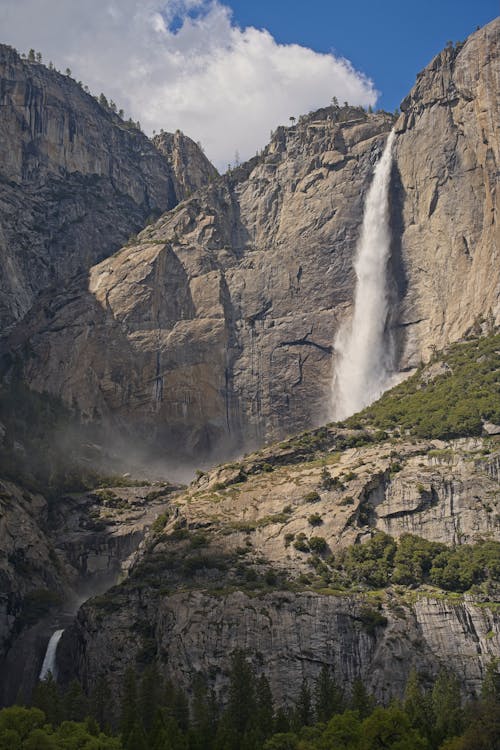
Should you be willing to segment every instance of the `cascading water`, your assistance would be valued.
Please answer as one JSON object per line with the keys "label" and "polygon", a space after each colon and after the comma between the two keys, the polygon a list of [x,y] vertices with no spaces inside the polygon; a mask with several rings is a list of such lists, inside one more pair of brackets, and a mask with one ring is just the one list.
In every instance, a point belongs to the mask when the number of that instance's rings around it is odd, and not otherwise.
{"label": "cascading water", "polygon": [[333,390],[333,418],[339,420],[346,418],[376,400],[389,385],[394,367],[394,356],[392,343],[386,331],[386,326],[389,309],[389,292],[387,278],[387,266],[390,255],[389,203],[388,199],[392,162],[392,148],[395,131],[391,131],[381,157],[375,168],[373,179],[366,198],[361,234],[357,249],[354,267],[357,279],[352,320],[340,329],[334,345],[338,357]]}
{"label": "cascading water", "polygon": [[64,631],[64,629],[57,629],[52,635],[49,641],[39,677],[40,680],[45,680],[48,676],[50,672],[55,679],[57,677],[56,660],[56,654],[58,645]]}

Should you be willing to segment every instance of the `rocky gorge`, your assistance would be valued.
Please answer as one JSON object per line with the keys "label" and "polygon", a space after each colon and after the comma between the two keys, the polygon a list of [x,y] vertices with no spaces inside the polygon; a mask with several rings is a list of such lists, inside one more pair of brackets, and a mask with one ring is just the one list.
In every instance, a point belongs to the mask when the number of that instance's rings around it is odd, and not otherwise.
{"label": "rocky gorge", "polygon": [[[58,650],[59,680],[64,684],[76,677],[88,692],[104,674],[116,699],[128,665],[140,671],[152,663],[189,693],[195,674],[206,674],[218,695],[227,687],[229,656],[237,649],[245,650],[258,673],[266,673],[279,702],[295,701],[303,678],[314,679],[327,664],[346,687],[359,677],[381,701],[401,696],[412,666],[429,683],[443,665],[455,671],[466,695],[477,694],[487,668],[500,649],[496,565],[485,562],[474,580],[447,589],[438,575],[407,581],[392,569],[369,582],[349,566],[350,555],[375,546],[375,560],[392,559],[415,538],[445,566],[450,549],[486,556],[500,540],[498,500],[498,345],[494,334],[500,324],[498,242],[498,116],[500,20],[495,20],[460,44],[447,47],[420,73],[398,116],[337,104],[305,115],[290,127],[279,126],[261,154],[219,176],[197,145],[180,132],[149,138],[91,97],[71,78],[21,59],[11,48],[0,47],[0,145],[1,383],[0,438],[7,461],[0,487],[0,643],[5,703],[34,686],[50,631],[63,622],[65,629]],[[396,416],[330,424],[336,361],[335,334],[351,314],[355,276],[352,266],[368,188],[391,129],[395,132],[388,198],[391,236],[388,329],[395,349],[399,376],[414,374],[414,392],[395,390]],[[15,467],[64,443],[74,444],[74,429],[36,430],[58,402],[86,432],[96,424],[127,465],[136,451],[149,457],[137,482],[129,476],[87,477],[87,470],[107,449],[79,436],[74,454],[82,477],[69,473],[64,487],[55,482],[50,461],[45,477],[16,476]],[[451,386],[459,371],[468,388],[462,415],[445,431],[446,409],[438,413],[444,429],[431,434],[433,384]],[[456,363],[447,346],[473,338],[489,342],[487,351],[471,349],[470,362]],[[413,432],[400,419],[414,394],[430,395]],[[187,470],[188,488],[154,480],[157,466]]]}

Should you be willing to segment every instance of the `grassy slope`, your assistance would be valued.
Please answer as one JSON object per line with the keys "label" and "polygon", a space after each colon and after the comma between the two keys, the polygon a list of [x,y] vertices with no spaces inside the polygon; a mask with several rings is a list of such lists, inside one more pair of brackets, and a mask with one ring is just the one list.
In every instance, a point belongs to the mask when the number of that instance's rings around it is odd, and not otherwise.
{"label": "grassy slope", "polygon": [[435,357],[431,364],[418,370],[414,375],[382,396],[377,402],[344,422],[348,426],[369,426],[384,430],[398,429],[402,434],[406,433],[419,438],[436,438],[447,439],[481,434],[483,420],[500,423],[500,333],[455,344]]}

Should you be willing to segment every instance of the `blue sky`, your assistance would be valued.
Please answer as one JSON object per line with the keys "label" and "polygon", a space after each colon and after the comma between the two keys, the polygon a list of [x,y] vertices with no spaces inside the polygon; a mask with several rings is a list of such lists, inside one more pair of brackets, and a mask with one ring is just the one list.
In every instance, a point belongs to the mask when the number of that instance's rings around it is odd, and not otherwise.
{"label": "blue sky", "polygon": [[306,0],[84,0],[0,0],[0,40],[26,52],[32,47],[63,72],[69,66],[75,79],[87,84],[95,95],[102,91],[150,134],[162,128],[173,133],[177,128],[202,144],[208,156],[222,171],[238,157],[248,159],[268,142],[271,130],[295,117],[329,104],[333,96],[354,105],[379,107],[393,111],[414,84],[418,72],[450,41],[461,40],[498,15],[498,0],[397,0]]}
{"label": "blue sky", "polygon": [[414,0],[410,3],[403,0],[311,0],[306,2],[277,0],[229,0],[228,5],[232,8],[235,21],[241,26],[251,25],[268,29],[279,43],[297,43],[321,52],[333,52],[350,60],[355,68],[370,76],[380,94],[378,106],[392,111],[415,83],[416,75],[449,41],[463,40],[479,26],[484,25],[500,14],[499,0]]}

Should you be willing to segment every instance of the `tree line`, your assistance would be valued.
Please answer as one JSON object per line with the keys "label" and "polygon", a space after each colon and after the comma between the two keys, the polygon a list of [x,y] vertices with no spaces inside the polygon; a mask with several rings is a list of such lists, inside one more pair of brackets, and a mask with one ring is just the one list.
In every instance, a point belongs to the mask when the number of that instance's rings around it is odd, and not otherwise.
{"label": "tree line", "polygon": [[267,677],[257,674],[241,650],[232,655],[228,689],[218,698],[205,677],[198,675],[191,686],[190,698],[170,681],[164,681],[155,664],[147,666],[139,677],[131,667],[127,670],[122,683],[120,704],[115,706],[107,678],[101,675],[88,697],[76,680],[63,691],[50,676],[35,689],[31,706],[14,706],[0,710],[0,750],[201,750],[500,750],[500,678],[497,661],[492,661],[486,671],[480,697],[463,702],[458,677],[442,669],[432,684],[424,683],[415,670],[410,673],[404,697],[385,706],[378,704],[361,678],[356,679],[348,692],[337,681],[333,672],[324,665],[314,685],[303,680],[297,701],[291,707],[276,706]]}

